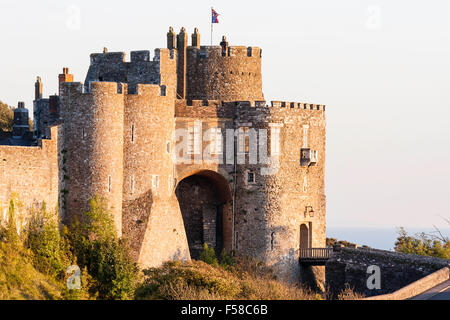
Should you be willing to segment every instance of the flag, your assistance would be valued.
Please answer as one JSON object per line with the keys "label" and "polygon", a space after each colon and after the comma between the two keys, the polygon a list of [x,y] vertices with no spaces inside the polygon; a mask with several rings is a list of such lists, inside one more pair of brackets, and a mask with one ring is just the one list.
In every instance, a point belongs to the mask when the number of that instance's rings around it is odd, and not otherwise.
{"label": "flag", "polygon": [[212,23],[219,23],[218,17],[219,15],[215,10],[211,8],[212,12]]}

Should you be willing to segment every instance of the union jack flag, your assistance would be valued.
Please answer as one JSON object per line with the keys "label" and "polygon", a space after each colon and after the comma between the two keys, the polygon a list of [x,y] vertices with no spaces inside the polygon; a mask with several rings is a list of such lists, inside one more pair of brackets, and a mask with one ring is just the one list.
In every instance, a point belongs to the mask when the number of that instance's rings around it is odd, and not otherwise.
{"label": "union jack flag", "polygon": [[212,12],[212,23],[219,23],[218,17],[219,15],[215,10],[211,8]]}

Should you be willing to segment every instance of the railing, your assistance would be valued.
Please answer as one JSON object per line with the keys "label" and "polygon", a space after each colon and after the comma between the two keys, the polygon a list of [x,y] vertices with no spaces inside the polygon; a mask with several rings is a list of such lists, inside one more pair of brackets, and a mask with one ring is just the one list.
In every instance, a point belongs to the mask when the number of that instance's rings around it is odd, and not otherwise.
{"label": "railing", "polygon": [[333,250],[332,248],[308,248],[304,249],[299,249],[299,258],[302,262],[303,261],[328,260],[331,257]]}

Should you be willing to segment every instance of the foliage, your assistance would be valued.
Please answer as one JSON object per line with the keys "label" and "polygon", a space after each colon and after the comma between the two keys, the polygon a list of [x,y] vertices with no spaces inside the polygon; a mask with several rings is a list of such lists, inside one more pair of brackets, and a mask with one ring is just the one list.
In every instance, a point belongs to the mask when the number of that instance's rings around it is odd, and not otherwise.
{"label": "foliage", "polygon": [[236,263],[236,259],[234,255],[234,252],[228,252],[224,250],[223,250],[220,257],[220,265],[224,268],[228,270],[232,268]]}
{"label": "foliage", "polygon": [[48,213],[44,202],[40,212],[34,214],[29,223],[26,245],[34,254],[34,265],[39,271],[52,276],[58,279],[64,279],[66,269],[70,266],[73,259],[69,249],[69,244],[66,238],[60,234],[58,217],[57,212]]}
{"label": "foliage", "polygon": [[94,196],[90,201],[91,210],[83,214],[82,221],[76,220],[71,226],[68,231],[68,237],[72,246],[73,253],[77,258],[78,264],[82,267],[86,267],[90,275],[96,280],[96,285],[91,288],[99,293],[99,299],[132,299],[139,280],[139,271],[136,265],[132,260],[126,243],[121,239],[119,240],[115,232],[115,225],[111,214],[107,208],[105,200]]}
{"label": "foliage", "polygon": [[6,104],[0,101],[0,130],[7,131],[12,131],[13,127],[14,114],[13,109]]}
{"label": "foliage", "polygon": [[351,288],[347,283],[345,286],[345,289],[341,291],[338,295],[337,299],[340,300],[359,300],[364,298],[365,296],[354,291],[354,288]]}
{"label": "foliage", "polygon": [[179,300],[216,299],[226,300],[231,299],[270,300],[268,299],[299,300],[308,300],[319,299],[320,297],[303,288],[275,280],[265,275],[248,273],[249,266],[241,267],[239,261],[234,265],[230,271],[221,266],[214,266],[201,261],[191,261],[189,262],[168,262],[159,268],[152,268],[144,270],[145,280],[143,284],[136,292],[136,299],[156,299]]}
{"label": "foliage", "polygon": [[208,247],[207,243],[204,243],[204,246],[201,252],[200,253],[199,260],[203,261],[208,264],[215,266],[218,266],[218,260],[215,253],[214,249]]}
{"label": "foliage", "polygon": [[15,204],[12,198],[9,205],[8,222],[0,226],[0,299],[61,299],[63,287],[62,283],[47,275],[36,270],[33,264],[35,260],[34,253],[25,246],[17,231],[17,222],[15,212]]}
{"label": "foliage", "polygon": [[450,259],[450,240],[444,237],[438,238],[428,234],[422,233],[416,236],[409,236],[404,228],[400,228],[398,232],[399,235],[395,244],[395,251],[404,253],[421,255],[426,256],[431,256],[446,259]]}
{"label": "foliage", "polygon": [[[98,198],[90,200],[91,210],[85,213],[81,222],[74,223],[70,228],[65,227],[59,228],[60,224],[57,212],[46,212],[45,203],[40,211],[32,214],[25,233],[18,235],[16,217],[14,213],[16,206],[20,203],[10,200],[8,220],[0,230],[0,299],[96,299],[134,299],[134,292],[140,278],[137,267],[132,261],[126,243],[116,237],[113,218],[106,208],[105,201]],[[67,282],[70,275],[65,272],[70,265],[79,265],[81,269],[81,289],[68,289]]]}

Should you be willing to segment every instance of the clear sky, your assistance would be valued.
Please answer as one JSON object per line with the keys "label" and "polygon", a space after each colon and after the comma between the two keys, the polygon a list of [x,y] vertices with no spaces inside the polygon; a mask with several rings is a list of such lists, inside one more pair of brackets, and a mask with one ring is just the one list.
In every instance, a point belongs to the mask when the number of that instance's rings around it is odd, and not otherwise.
{"label": "clear sky", "polygon": [[266,100],[302,101],[327,105],[327,163],[326,167],[327,223],[331,227],[385,226],[430,227],[434,225],[447,226],[440,216],[450,218],[450,18],[450,2],[445,0],[389,0],[242,1],[136,1],[92,0],[88,1],[42,0],[38,1],[0,0],[0,100],[12,105],[23,99],[29,108],[32,104],[35,76],[42,76],[45,96],[57,93],[57,75],[67,66],[77,81],[83,81],[89,64],[89,54],[107,48],[111,51],[127,51],[165,47],[168,27],[173,26],[176,32],[184,25],[190,34],[195,26],[200,29],[203,44],[210,44],[210,6],[221,15],[214,31],[214,44],[218,44],[222,35],[226,35],[230,45],[255,45],[263,48],[263,86]]}

